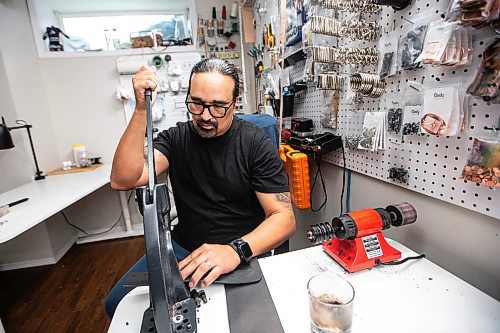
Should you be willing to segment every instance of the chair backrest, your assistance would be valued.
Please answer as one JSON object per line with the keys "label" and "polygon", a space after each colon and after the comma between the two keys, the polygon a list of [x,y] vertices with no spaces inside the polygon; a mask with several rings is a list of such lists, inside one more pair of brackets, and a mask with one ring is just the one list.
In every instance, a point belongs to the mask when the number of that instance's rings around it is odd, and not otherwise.
{"label": "chair backrest", "polygon": [[270,115],[264,114],[246,114],[242,115],[237,115],[237,117],[241,119],[249,122],[255,125],[264,130],[264,131],[271,139],[275,143],[277,148],[279,147],[279,136],[277,119]]}

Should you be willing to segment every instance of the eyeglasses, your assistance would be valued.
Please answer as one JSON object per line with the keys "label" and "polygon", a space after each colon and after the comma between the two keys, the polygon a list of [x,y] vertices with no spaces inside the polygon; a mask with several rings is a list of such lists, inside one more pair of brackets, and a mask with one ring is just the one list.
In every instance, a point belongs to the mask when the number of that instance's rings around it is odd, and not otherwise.
{"label": "eyeglasses", "polygon": [[185,103],[189,112],[194,115],[200,115],[205,111],[203,110],[208,109],[209,112],[212,117],[217,118],[223,118],[226,114],[228,110],[234,103],[234,101],[232,102],[227,106],[212,105],[196,102],[189,101],[186,99]]}

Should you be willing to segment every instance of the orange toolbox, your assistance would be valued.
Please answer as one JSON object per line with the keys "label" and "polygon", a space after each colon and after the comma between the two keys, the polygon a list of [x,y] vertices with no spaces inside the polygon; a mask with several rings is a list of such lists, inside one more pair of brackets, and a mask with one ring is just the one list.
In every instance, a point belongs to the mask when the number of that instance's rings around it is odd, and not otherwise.
{"label": "orange toolbox", "polygon": [[288,145],[280,145],[279,151],[280,157],[285,164],[285,170],[289,178],[290,190],[292,203],[299,209],[310,209],[310,181],[308,159],[307,155],[299,151],[294,149]]}

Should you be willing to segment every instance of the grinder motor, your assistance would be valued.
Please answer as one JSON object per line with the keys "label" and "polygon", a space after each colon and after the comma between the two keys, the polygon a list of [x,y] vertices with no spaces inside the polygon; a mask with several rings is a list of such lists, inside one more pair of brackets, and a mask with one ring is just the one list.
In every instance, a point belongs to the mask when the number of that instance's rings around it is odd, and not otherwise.
{"label": "grinder motor", "polygon": [[401,258],[401,252],[388,244],[381,232],[393,226],[397,227],[414,223],[417,217],[416,210],[411,204],[404,202],[399,204],[390,205],[385,208],[366,209],[345,214],[333,219],[331,224],[327,222],[309,226],[306,237],[314,244],[322,243],[323,249],[342,266],[349,272],[354,272],[375,266],[379,263],[387,263]]}

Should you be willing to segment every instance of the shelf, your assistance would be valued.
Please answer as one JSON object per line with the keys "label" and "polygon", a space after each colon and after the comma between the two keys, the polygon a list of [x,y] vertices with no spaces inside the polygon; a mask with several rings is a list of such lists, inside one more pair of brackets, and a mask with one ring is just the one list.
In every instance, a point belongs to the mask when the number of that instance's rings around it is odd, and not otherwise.
{"label": "shelf", "polygon": [[77,52],[39,52],[39,58],[44,59],[76,58],[95,57],[113,57],[131,55],[145,55],[161,53],[197,52],[199,50],[193,45],[186,46],[170,46],[166,47],[146,48],[125,49],[121,50],[101,51]]}

